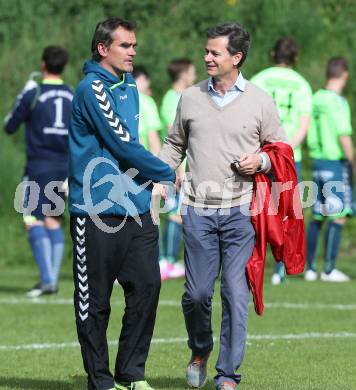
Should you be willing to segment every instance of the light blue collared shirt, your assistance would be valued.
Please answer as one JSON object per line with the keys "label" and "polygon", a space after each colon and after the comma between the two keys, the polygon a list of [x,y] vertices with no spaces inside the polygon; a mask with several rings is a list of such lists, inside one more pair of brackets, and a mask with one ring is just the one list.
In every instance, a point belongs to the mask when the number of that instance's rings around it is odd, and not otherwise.
{"label": "light blue collared shirt", "polygon": [[[238,97],[241,92],[244,92],[246,84],[246,80],[245,80],[240,71],[239,74],[233,86],[226,92],[224,96],[222,96],[215,90],[212,77],[208,78],[208,91],[210,95],[216,104],[220,107],[224,106],[231,102]],[[258,172],[264,171],[268,165],[267,159],[264,153],[259,153],[261,160],[261,166]]]}
{"label": "light blue collared shirt", "polygon": [[233,101],[239,94],[245,90],[246,81],[243,77],[241,72],[239,72],[239,74],[233,86],[227,91],[226,92],[224,96],[222,96],[215,90],[212,77],[211,76],[208,80],[208,91],[210,95],[214,101],[218,106],[222,107]]}

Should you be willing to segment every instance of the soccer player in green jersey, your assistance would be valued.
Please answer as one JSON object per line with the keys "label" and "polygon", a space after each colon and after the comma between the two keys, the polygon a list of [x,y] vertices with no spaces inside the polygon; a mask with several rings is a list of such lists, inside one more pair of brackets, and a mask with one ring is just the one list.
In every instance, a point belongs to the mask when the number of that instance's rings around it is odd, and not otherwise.
{"label": "soccer player in green jersey", "polygon": [[172,125],[175,119],[177,106],[182,92],[187,88],[194,84],[196,77],[196,72],[195,67],[190,59],[184,58],[180,58],[171,61],[166,68],[172,83],[171,87],[165,94],[163,98],[160,112],[162,120],[163,128],[161,135],[163,140],[166,136],[168,131]]}
{"label": "soccer player in green jersey", "polygon": [[341,57],[330,58],[327,65],[326,74],[327,81],[325,88],[317,91],[313,97],[313,121],[308,133],[307,141],[309,153],[313,161],[313,179],[317,186],[317,199],[313,209],[313,220],[309,226],[307,236],[307,270],[304,277],[308,281],[315,281],[318,276],[316,269],[316,263],[318,240],[323,221],[328,220],[325,235],[324,255],[325,261],[324,271],[320,276],[321,280],[331,282],[345,282],[349,280],[348,276],[335,268],[335,264],[338,252],[343,227],[346,221],[346,217],[354,215],[354,206],[352,190],[352,168],[354,164],[354,149],[351,136],[352,132],[350,108],[346,99],[341,95],[349,77],[347,61]]}
{"label": "soccer player in green jersey", "polygon": [[157,156],[161,148],[161,143],[159,133],[161,129],[161,122],[157,106],[154,100],[151,96],[151,82],[149,74],[144,67],[136,66],[133,72],[139,94],[139,132],[140,142],[150,151]]}
{"label": "soccer player in green jersey", "polygon": [[[179,211],[179,193],[175,198],[169,197],[167,201],[171,203],[170,207],[171,209],[164,227],[161,244],[160,267],[162,280],[173,278],[183,277],[185,273],[184,265],[177,261],[179,253],[182,237],[182,220]],[[196,77],[196,71],[192,61],[186,58],[174,59],[168,64],[167,69],[169,75],[172,82],[172,86],[166,93],[163,98],[160,112],[162,121],[162,127],[161,138],[164,140],[174,121],[179,100],[182,92],[187,88],[194,84]],[[182,178],[185,171],[180,167],[177,171],[177,175]]]}
{"label": "soccer player in green jersey", "polygon": [[[276,42],[271,54],[275,65],[266,69],[261,71],[251,78],[251,82],[263,89],[273,97],[276,103],[281,121],[286,132],[290,143],[294,150],[294,155],[298,177],[301,181],[301,166],[302,154],[301,145],[307,134],[312,108],[312,91],[308,82],[297,72],[293,68],[298,53],[298,49],[294,40],[287,37],[283,37]],[[285,270],[282,262],[278,262],[276,266],[272,279],[272,284],[279,284],[285,279]]]}

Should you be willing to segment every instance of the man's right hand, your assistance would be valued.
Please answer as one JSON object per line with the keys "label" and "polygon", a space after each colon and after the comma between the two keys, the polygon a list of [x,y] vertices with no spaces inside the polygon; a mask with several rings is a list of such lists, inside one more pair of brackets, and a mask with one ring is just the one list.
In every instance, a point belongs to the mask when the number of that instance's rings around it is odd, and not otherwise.
{"label": "man's right hand", "polygon": [[255,174],[257,170],[261,167],[262,162],[262,158],[261,157],[258,153],[254,154],[247,154],[245,153],[240,156],[237,169],[241,174],[247,175],[251,175]]}
{"label": "man's right hand", "polygon": [[168,198],[167,197],[167,192],[166,185],[165,185],[158,183],[153,184],[152,197],[158,197],[164,199]]}
{"label": "man's right hand", "polygon": [[166,186],[162,184],[156,182],[153,186],[151,198],[151,204],[150,211],[152,220],[155,225],[160,225],[159,213],[160,207],[160,203],[161,199],[166,199],[167,197],[167,193]]}

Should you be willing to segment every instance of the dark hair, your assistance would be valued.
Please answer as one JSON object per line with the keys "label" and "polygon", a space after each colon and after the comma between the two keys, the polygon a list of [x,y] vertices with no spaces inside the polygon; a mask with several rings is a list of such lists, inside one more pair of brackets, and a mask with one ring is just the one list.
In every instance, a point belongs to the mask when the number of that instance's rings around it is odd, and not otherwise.
{"label": "dark hair", "polygon": [[238,23],[224,23],[211,28],[207,32],[207,38],[212,39],[224,36],[228,36],[228,44],[227,49],[230,54],[233,55],[239,52],[242,52],[242,57],[237,67],[241,67],[245,60],[249,50],[250,46],[250,36],[248,32]]}
{"label": "dark hair", "polygon": [[193,63],[190,59],[186,58],[178,58],[180,59],[175,59],[171,61],[170,62],[167,66],[167,71],[170,77],[172,82],[176,82],[180,77],[182,73],[186,72]]}
{"label": "dark hair", "polygon": [[144,76],[148,79],[150,79],[149,73],[147,71],[143,66],[137,65],[139,66],[135,66],[133,71],[132,74],[135,79],[138,77],[143,75]]}
{"label": "dark hair", "polygon": [[296,56],[298,55],[298,48],[296,42],[291,38],[287,37],[283,37],[278,40],[275,44],[273,48],[272,54],[273,60],[275,64],[279,64],[294,65]]}
{"label": "dark hair", "polygon": [[134,31],[136,26],[134,22],[129,21],[118,18],[110,18],[105,20],[98,23],[93,36],[91,45],[92,59],[99,62],[102,59],[98,51],[98,43],[104,43],[105,47],[109,47],[113,40],[112,34],[118,27],[122,27],[129,31]]}
{"label": "dark hair", "polygon": [[326,78],[328,79],[335,78],[339,78],[343,73],[348,71],[349,69],[347,61],[344,57],[333,57],[328,60],[326,71]]}
{"label": "dark hair", "polygon": [[57,46],[49,46],[44,49],[42,56],[42,61],[44,62],[46,69],[49,73],[56,74],[60,74],[63,72],[64,68],[68,61],[69,57],[68,52],[64,48]]}

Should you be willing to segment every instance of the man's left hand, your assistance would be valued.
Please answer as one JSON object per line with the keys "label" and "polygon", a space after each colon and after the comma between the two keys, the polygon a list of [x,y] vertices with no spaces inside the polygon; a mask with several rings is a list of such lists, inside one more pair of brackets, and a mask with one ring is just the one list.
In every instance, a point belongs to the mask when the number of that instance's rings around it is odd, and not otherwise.
{"label": "man's left hand", "polygon": [[242,154],[240,158],[238,166],[238,171],[242,174],[247,175],[251,175],[255,174],[257,170],[261,167],[262,161],[261,156],[258,154]]}

